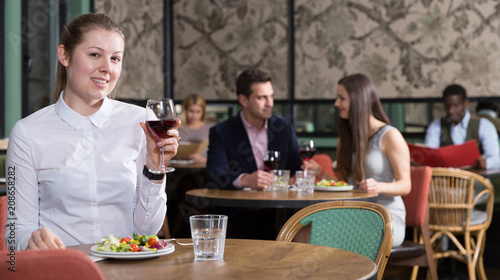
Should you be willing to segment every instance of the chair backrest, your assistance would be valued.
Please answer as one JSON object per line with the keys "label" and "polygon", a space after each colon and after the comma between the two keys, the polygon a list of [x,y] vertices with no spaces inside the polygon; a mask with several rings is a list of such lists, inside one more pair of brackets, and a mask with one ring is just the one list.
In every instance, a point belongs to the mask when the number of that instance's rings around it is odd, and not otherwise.
{"label": "chair backrest", "polygon": [[[494,199],[494,188],[490,181],[475,173],[465,170],[450,168],[433,168],[433,172],[429,197],[429,207],[430,211],[429,218],[429,227],[431,230],[437,228],[442,229],[446,227],[450,230],[463,230],[471,227],[471,215],[475,205],[479,200],[487,197],[486,208],[487,220],[480,225],[488,227],[491,222]],[[482,189],[474,191],[476,185],[480,185]]]}
{"label": "chair backrest", "polygon": [[[83,253],[75,250],[68,249],[64,250],[15,251],[14,261],[12,264],[7,261],[0,262],[1,275],[5,275],[7,279],[69,279],[84,280],[91,279],[96,280],[105,279],[97,264],[93,262],[90,258]],[[11,267],[15,264],[14,268]]]}
{"label": "chair backrest", "polygon": [[424,222],[427,209],[428,201],[428,197],[432,175],[432,168],[428,166],[411,166],[411,189],[410,193],[402,197],[405,205],[406,211],[406,225],[409,227],[420,227]]}
{"label": "chair backrest", "polygon": [[388,210],[380,204],[357,201],[332,201],[311,205],[301,210],[291,217],[284,225],[278,236],[277,241],[282,241],[291,242],[298,231],[304,226],[311,225],[310,244],[326,246],[337,248],[357,253],[366,256],[376,263],[378,270],[379,280],[383,273],[392,247],[393,237],[392,217]]}
{"label": "chair backrest", "polygon": [[0,246],[0,252],[3,251],[7,250],[7,247],[5,239],[5,226],[7,218],[7,197],[5,196],[0,196]]}
{"label": "chair backrest", "polygon": [[312,158],[312,160],[316,161],[322,168],[325,173],[333,177],[334,176],[333,165],[332,159],[331,159],[329,155],[325,154],[315,154]]}

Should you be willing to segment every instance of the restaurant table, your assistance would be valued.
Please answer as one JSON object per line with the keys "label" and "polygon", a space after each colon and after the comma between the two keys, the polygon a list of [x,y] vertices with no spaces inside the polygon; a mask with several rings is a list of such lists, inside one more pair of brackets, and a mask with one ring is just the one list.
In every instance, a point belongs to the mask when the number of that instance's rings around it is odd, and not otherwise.
{"label": "restaurant table", "polygon": [[500,169],[464,169],[466,170],[477,174],[490,179],[500,176]]}
{"label": "restaurant table", "polygon": [[[242,239],[226,239],[224,258],[216,261],[200,261],[194,260],[193,246],[181,246],[173,242],[176,250],[172,253],[149,259],[135,260],[122,260],[106,259],[96,262],[106,279],[193,279],[197,280],[246,279],[377,279],[377,268],[374,262],[364,256],[344,250],[329,247],[298,243]],[[94,244],[71,246],[67,248],[78,250],[90,256],[90,249]],[[180,242],[191,242],[191,239],[179,239]]]}
{"label": "restaurant table", "polygon": [[376,202],[378,194],[372,193],[367,193],[361,190],[341,191],[315,191],[312,193],[302,193],[295,190],[289,190],[285,192],[279,192],[256,190],[235,190],[213,189],[203,188],[205,189],[194,189],[186,192],[186,201],[190,202],[195,208],[201,210],[209,206],[249,208],[269,208],[276,209],[274,220],[276,235],[288,219],[287,209],[300,209],[318,203],[330,201],[349,200]]}
{"label": "restaurant table", "polygon": [[174,167],[176,170],[173,172],[177,171],[186,172],[204,172],[206,167],[206,163],[194,163],[192,164],[168,164],[169,167]]}
{"label": "restaurant table", "polygon": [[316,203],[339,200],[352,200],[376,202],[378,195],[374,193],[367,193],[361,190],[343,191],[314,191],[314,193],[302,193],[295,190],[289,190],[286,192],[277,192],[257,190],[237,190],[209,189],[205,188],[203,189],[194,189],[186,192],[186,200],[195,205],[207,205],[229,207],[248,207],[271,208],[303,208]]}

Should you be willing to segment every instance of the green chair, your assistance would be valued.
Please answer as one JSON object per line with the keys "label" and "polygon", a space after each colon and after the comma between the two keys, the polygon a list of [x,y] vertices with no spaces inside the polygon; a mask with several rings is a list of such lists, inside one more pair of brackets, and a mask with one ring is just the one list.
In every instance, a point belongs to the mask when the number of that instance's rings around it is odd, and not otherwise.
{"label": "green chair", "polygon": [[[277,241],[291,242],[299,231],[305,227],[310,225],[309,243],[311,244],[332,247],[349,251],[360,254],[369,258],[378,266],[377,278],[381,280],[392,247],[393,237],[392,216],[386,208],[379,204],[359,201],[333,201],[311,205],[301,210],[291,217],[285,224],[277,237]],[[308,232],[304,228],[304,232]]]}

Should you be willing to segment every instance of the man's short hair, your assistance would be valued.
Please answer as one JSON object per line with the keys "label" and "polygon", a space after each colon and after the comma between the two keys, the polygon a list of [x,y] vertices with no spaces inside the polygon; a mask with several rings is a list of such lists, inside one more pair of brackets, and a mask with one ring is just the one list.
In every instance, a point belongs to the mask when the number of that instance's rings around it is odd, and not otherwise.
{"label": "man's short hair", "polygon": [[271,81],[271,75],[267,72],[257,68],[249,68],[251,69],[244,70],[238,77],[236,81],[236,91],[237,95],[241,94],[247,97],[247,98],[251,95],[252,91],[252,85],[256,83],[265,83]]}
{"label": "man's short hair", "polygon": [[458,95],[461,96],[463,101],[467,100],[467,96],[465,88],[460,85],[456,84],[453,84],[446,87],[443,92],[443,99],[448,96],[454,95]]}

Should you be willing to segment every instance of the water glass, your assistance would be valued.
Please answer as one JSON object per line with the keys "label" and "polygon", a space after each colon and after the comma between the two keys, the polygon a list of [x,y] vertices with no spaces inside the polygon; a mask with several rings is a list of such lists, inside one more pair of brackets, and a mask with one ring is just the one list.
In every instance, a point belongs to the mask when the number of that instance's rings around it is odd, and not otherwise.
{"label": "water glass", "polygon": [[297,171],[296,174],[296,178],[297,186],[299,190],[299,192],[309,193],[313,193],[314,192],[315,182],[315,171]]}
{"label": "water glass", "polygon": [[268,189],[271,191],[287,191],[289,187],[290,174],[290,170],[272,170],[273,176],[273,181],[271,185]]}
{"label": "water glass", "polygon": [[191,233],[192,237],[195,260],[217,260],[222,259],[224,255],[225,241],[228,217],[224,215],[210,215],[198,215],[190,216],[189,220],[190,220]]}

